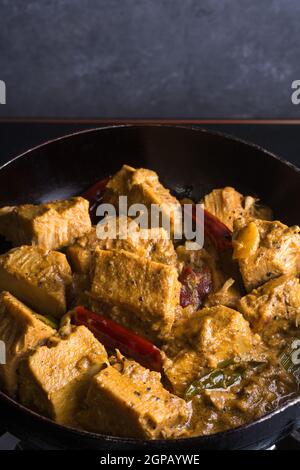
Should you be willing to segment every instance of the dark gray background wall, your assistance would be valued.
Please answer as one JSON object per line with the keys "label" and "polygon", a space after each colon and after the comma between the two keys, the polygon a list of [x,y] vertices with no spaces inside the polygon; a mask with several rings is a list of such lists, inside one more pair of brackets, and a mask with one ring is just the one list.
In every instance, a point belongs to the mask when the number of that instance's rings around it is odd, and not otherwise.
{"label": "dark gray background wall", "polygon": [[251,117],[300,117],[300,107],[291,103],[291,81],[300,78],[300,57],[299,36],[300,0],[25,0],[0,0],[0,78],[7,83],[7,105],[0,105],[0,116],[42,116],[116,118],[144,118]]}

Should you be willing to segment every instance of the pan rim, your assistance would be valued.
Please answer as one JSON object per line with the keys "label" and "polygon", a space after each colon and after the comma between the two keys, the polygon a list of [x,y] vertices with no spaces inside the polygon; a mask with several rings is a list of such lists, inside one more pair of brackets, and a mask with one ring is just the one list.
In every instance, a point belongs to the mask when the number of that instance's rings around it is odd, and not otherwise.
{"label": "pan rim", "polygon": [[193,125],[184,124],[161,124],[159,123],[155,124],[151,123],[151,124],[114,124],[106,126],[95,127],[74,132],[69,133],[43,142],[35,146],[30,148],[19,154],[11,158],[6,162],[0,166],[0,172],[8,166],[18,161],[20,158],[29,156],[34,151],[60,141],[71,138],[84,134],[122,129],[130,129],[134,130],[142,128],[147,129],[163,128],[172,129],[179,129],[202,133],[221,138],[247,146],[266,154],[289,167],[298,173],[300,172],[300,168],[292,163],[260,145],[244,139],[234,136],[234,135]]}
{"label": "pan rim", "polygon": [[300,394],[292,398],[287,399],[281,406],[267,413],[255,420],[240,426],[230,429],[212,434],[188,437],[171,439],[140,439],[108,435],[92,432],[82,429],[72,427],[61,424],[26,407],[0,390],[0,400],[8,403],[9,405],[25,414],[34,418],[46,424],[59,429],[62,431],[78,436],[90,438],[94,440],[102,440],[116,443],[122,443],[148,445],[155,447],[159,445],[164,446],[172,445],[175,443],[199,443],[200,440],[204,442],[213,438],[222,438],[233,434],[237,434],[240,431],[248,430],[253,427],[266,421],[272,419],[273,416],[284,412],[288,409],[300,404]]}

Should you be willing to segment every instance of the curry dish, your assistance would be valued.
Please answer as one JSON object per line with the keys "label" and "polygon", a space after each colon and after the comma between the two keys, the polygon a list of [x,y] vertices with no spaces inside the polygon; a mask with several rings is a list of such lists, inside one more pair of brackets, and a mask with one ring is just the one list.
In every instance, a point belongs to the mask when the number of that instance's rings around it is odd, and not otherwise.
{"label": "curry dish", "polygon": [[[184,190],[173,193],[162,185],[154,171],[124,165],[115,175],[100,182],[80,196],[38,205],[28,204],[0,208],[0,233],[12,246],[0,255],[0,339],[6,347],[6,362],[0,366],[1,387],[4,392],[29,408],[62,424],[102,434],[147,439],[169,439],[212,434],[248,423],[276,408],[284,400],[298,393],[298,380],[289,353],[300,338],[300,228],[287,226],[273,218],[271,209],[260,204],[256,198],[241,194],[232,187],[215,189],[198,201],[192,201]],[[189,206],[191,220],[196,221],[194,207],[199,201],[204,209],[204,247],[191,249],[186,240],[174,238],[174,219],[170,219],[171,237],[157,220],[157,226],[151,229],[137,227],[134,233],[125,233],[125,229],[133,220],[117,213],[115,220],[116,234],[99,237],[95,207],[102,201],[118,207],[119,196],[127,196],[128,204],[160,205],[166,212],[171,206],[183,211]]]}

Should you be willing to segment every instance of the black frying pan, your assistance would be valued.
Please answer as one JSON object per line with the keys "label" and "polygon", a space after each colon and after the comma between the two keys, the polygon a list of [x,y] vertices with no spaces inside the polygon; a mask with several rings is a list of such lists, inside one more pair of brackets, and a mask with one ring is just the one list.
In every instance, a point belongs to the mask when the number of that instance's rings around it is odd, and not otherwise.
{"label": "black frying pan", "polygon": [[[0,205],[32,202],[37,203],[78,194],[101,178],[117,171],[123,163],[138,167],[145,167],[157,171],[163,183],[171,188],[184,185],[193,186],[194,197],[198,198],[213,188],[231,185],[246,194],[256,195],[275,210],[275,216],[289,225],[300,223],[298,204],[300,173],[298,169],[257,146],[219,134],[186,127],[152,126],[118,126],[81,132],[49,142],[26,152],[0,168]],[[17,436],[42,448],[89,448],[105,450],[129,450],[141,448],[145,452],[152,449],[185,451],[207,449],[251,449],[269,446],[300,426],[300,396],[287,401],[273,412],[246,426],[209,436],[169,441],[142,441],[104,436],[72,429],[59,425],[26,409],[0,392],[0,425]]]}

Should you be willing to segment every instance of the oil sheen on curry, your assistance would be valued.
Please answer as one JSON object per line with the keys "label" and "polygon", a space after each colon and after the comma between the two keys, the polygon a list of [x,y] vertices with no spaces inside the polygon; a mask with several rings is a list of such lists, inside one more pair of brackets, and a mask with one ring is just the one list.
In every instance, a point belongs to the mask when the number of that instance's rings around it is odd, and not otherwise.
{"label": "oil sheen on curry", "polygon": [[[124,165],[116,174],[98,183],[80,196],[38,205],[28,204],[0,208],[0,233],[12,246],[0,256],[0,339],[6,345],[6,363],[0,366],[1,390],[25,406],[62,424],[102,434],[147,439],[170,439],[211,434],[240,426],[252,421],[274,409],[285,399],[299,392],[295,375],[282,359],[292,342],[300,338],[300,230],[298,226],[289,227],[272,217],[272,211],[252,196],[242,194],[232,187],[214,189],[200,201],[190,201],[183,192],[173,193],[162,185],[154,171]],[[158,223],[149,237],[142,236],[142,227],[132,236],[123,237],[124,217],[116,216],[116,238],[97,236],[95,209],[101,201],[117,206],[120,196],[127,196],[128,204],[141,203],[150,208],[151,204],[175,205],[181,209],[184,203],[202,203],[204,210],[204,247],[196,250],[188,249],[186,240],[173,240]]]}

